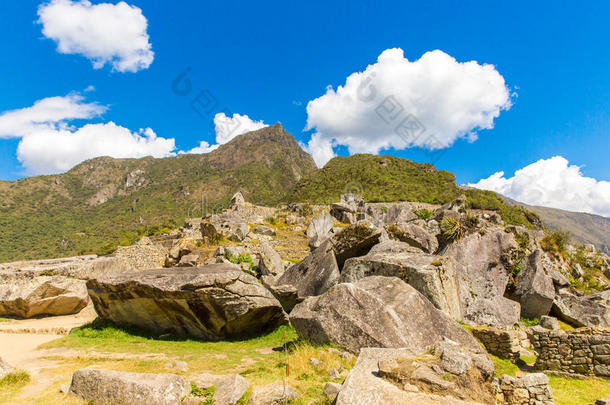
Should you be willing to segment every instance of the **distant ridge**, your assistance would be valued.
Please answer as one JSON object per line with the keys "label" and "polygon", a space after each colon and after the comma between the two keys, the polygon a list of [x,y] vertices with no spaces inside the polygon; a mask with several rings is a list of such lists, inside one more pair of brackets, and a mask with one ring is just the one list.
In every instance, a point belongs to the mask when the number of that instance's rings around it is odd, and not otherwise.
{"label": "distant ridge", "polygon": [[503,197],[507,204],[524,207],[538,214],[547,227],[554,230],[562,230],[570,232],[574,240],[581,243],[589,243],[594,245],[599,250],[610,253],[610,219],[602,216],[586,213],[573,212],[554,208],[538,206],[532,206],[518,202],[507,197]]}

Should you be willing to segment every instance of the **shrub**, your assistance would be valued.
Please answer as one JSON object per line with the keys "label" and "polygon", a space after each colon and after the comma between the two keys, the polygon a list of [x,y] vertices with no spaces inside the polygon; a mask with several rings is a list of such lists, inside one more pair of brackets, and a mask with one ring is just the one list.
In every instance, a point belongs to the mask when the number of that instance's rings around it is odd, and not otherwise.
{"label": "shrub", "polygon": [[429,210],[424,208],[425,209],[413,209],[412,211],[419,219],[426,220],[430,219],[433,215],[433,211]]}
{"label": "shrub", "polygon": [[299,206],[298,211],[299,215],[303,217],[307,217],[313,215],[313,209],[309,203],[306,203]]}
{"label": "shrub", "polygon": [[465,232],[465,228],[462,223],[458,220],[450,217],[445,217],[441,222],[440,226],[442,235],[445,240],[450,241],[454,241],[458,240],[464,236]]}
{"label": "shrub", "polygon": [[278,221],[276,217],[274,216],[270,216],[265,219],[266,222],[272,225],[277,225]]}
{"label": "shrub", "polygon": [[561,231],[554,231],[549,233],[542,239],[540,243],[543,250],[547,252],[556,254],[558,256],[565,256],[566,252],[566,246],[570,238],[569,233]]}
{"label": "shrub", "polygon": [[223,236],[222,235],[218,233],[215,233],[206,237],[207,240],[210,245],[218,245],[222,242],[223,238]]}
{"label": "shrub", "polygon": [[249,265],[249,269],[253,269],[254,265],[252,257],[248,254],[241,254],[237,257],[233,256],[226,252],[225,257],[226,259],[235,264],[248,263]]}

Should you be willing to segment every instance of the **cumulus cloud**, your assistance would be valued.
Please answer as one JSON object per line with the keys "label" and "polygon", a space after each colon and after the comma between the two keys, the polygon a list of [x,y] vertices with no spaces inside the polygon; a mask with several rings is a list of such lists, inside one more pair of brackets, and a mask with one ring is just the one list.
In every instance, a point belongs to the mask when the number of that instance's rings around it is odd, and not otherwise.
{"label": "cumulus cloud", "polygon": [[35,102],[33,106],[0,114],[0,138],[21,138],[17,150],[17,157],[29,175],[61,173],[68,170],[82,161],[99,156],[109,156],[117,158],[153,156],[158,158],[175,155],[175,142],[173,138],[165,139],[157,136],[152,129],[148,128],[134,132],[113,122],[88,124],[78,128],[69,124],[74,119],[89,119],[100,116],[107,108],[96,103],[86,103],[80,94],[71,94],[64,97],[50,97]]}
{"label": "cumulus cloud", "polygon": [[334,155],[333,146],[346,145],[350,153],[377,153],[381,150],[393,148],[421,147],[434,150],[449,147],[458,138],[476,139],[476,130],[493,128],[494,120],[502,111],[511,107],[510,93],[503,78],[493,65],[479,63],[475,61],[459,62],[449,55],[439,50],[427,52],[418,60],[412,62],[405,58],[402,49],[396,48],[383,51],[375,64],[370,65],[362,72],[356,72],[347,77],[345,84],[335,89],[329,86],[324,95],[309,102],[307,106],[307,130],[316,129],[307,148],[320,167]]}
{"label": "cumulus cloud", "polygon": [[53,40],[57,43],[58,52],[66,54],[80,54],[90,59],[95,69],[102,68],[106,63],[110,64],[115,71],[124,72],[134,72],[148,68],[153,61],[154,57],[147,31],[148,23],[140,8],[121,2],[116,4],[106,3],[101,3],[94,5],[89,1],[52,0],[41,5],[38,10],[39,22],[43,25],[42,32],[44,36]]}
{"label": "cumulus cloud", "polygon": [[561,156],[556,156],[548,159],[542,159],[515,172],[513,177],[506,177],[504,172],[497,172],[489,177],[469,186],[493,191],[526,204],[544,206],[579,212],[585,212],[610,217],[610,181],[600,181],[582,174],[579,166],[569,164],[568,160]]}
{"label": "cumulus cloud", "polygon": [[269,126],[262,121],[255,121],[248,117],[248,115],[242,115],[235,113],[231,116],[228,116],[224,113],[217,113],[214,118],[216,144],[211,145],[205,141],[200,142],[200,145],[184,153],[191,153],[195,154],[206,153],[216,150],[219,146],[228,142],[237,136],[242,134],[264,128]]}

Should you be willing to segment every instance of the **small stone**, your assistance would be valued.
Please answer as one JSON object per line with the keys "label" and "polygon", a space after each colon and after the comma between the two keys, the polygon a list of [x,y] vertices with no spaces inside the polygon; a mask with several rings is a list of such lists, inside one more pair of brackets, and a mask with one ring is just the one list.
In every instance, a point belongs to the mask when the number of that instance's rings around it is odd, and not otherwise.
{"label": "small stone", "polygon": [[180,371],[187,371],[187,363],[183,361],[179,361],[175,360],[165,364],[165,368],[168,369]]}
{"label": "small stone", "polygon": [[310,358],[309,360],[309,364],[315,367],[319,367],[319,366],[323,365],[323,362],[318,359],[314,358]]}
{"label": "small stone", "polygon": [[332,401],[336,398],[341,389],[342,386],[339,384],[331,382],[327,382],[324,387],[324,392],[328,398]]}

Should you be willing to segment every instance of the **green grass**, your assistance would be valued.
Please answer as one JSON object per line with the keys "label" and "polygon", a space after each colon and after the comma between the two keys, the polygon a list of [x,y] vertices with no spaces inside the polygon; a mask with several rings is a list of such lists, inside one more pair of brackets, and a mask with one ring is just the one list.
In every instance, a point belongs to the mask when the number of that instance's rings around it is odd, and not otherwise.
{"label": "green grass", "polygon": [[[326,352],[327,346],[315,346],[299,340],[294,329],[289,326],[283,326],[268,334],[251,339],[216,342],[206,342],[184,339],[160,340],[152,338],[144,332],[132,329],[128,330],[99,321],[74,330],[67,336],[41,346],[45,348],[64,348],[83,351],[87,353],[96,352],[96,356],[63,359],[71,370],[93,364],[118,370],[159,373],[166,361],[147,358],[151,354],[162,354],[168,358],[177,359],[187,362],[188,372],[178,372],[188,379],[200,372],[210,372],[216,374],[225,374],[238,373],[249,380],[252,386],[263,385],[283,380],[285,372],[286,354],[279,349],[286,340],[291,373],[288,381],[303,397],[294,404],[304,405],[310,402],[317,404],[327,404],[322,388],[325,382],[329,381],[328,370],[338,364],[350,370],[354,362],[343,359],[335,353]],[[309,364],[310,357],[315,357],[325,362],[321,368],[315,368]],[[125,358],[120,357],[124,352]]]}
{"label": "green grass", "polygon": [[22,371],[8,374],[1,379],[0,380],[0,402],[4,402],[10,400],[16,393],[27,385],[30,381],[30,375],[26,372]]}

